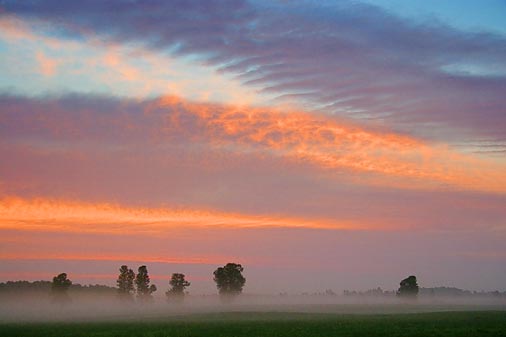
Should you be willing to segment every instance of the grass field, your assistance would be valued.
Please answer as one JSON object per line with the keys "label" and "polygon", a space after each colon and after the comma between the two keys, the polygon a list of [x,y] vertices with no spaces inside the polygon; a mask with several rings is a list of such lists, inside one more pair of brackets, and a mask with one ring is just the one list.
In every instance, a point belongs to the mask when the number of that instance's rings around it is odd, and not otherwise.
{"label": "grass field", "polygon": [[39,336],[99,336],[108,337],[131,336],[179,336],[183,337],[200,336],[226,337],[239,336],[386,336],[492,336],[497,337],[506,336],[506,311],[482,311],[480,312],[449,312],[406,314],[372,315],[301,314],[295,313],[221,313],[168,318],[145,321],[123,322],[40,323],[12,323],[0,325],[0,336],[18,336],[22,337]]}

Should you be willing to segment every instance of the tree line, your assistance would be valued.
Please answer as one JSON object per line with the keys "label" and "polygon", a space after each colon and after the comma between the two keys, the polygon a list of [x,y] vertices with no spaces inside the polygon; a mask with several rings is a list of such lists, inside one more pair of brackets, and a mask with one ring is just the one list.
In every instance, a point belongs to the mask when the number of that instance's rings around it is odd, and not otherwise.
{"label": "tree line", "polygon": [[[151,284],[150,278],[147,267],[143,265],[138,268],[136,273],[126,265],[122,265],[119,269],[119,274],[116,281],[116,289],[117,293],[122,300],[128,301],[149,302],[153,300],[153,293],[158,290],[155,284]],[[213,273],[213,278],[221,298],[228,302],[241,293],[246,282],[245,278],[242,274],[244,270],[241,264],[231,263],[227,263],[225,266],[217,268]],[[115,289],[105,286],[98,285],[85,287],[78,285],[73,285],[66,273],[60,273],[54,277],[50,285],[52,299],[58,302],[66,302],[71,301],[67,291],[72,287],[85,288],[99,290]],[[191,284],[183,273],[173,273],[169,281],[169,289],[164,293],[170,302],[177,303],[183,302],[186,295],[188,294],[187,289]],[[409,298],[416,298],[419,292],[416,276],[412,275],[400,281],[400,286],[396,293],[398,297]],[[19,281],[17,282],[10,282],[12,288],[24,288],[41,289],[47,287],[49,282],[45,281],[37,281],[32,283],[25,281]],[[0,287],[5,284],[0,284]]]}
{"label": "tree line", "polygon": [[[133,301],[135,297],[139,302],[151,302],[153,299],[153,293],[157,291],[156,285],[152,284],[149,275],[147,267],[143,265],[138,268],[137,274],[126,265],[122,265],[119,269],[119,274],[116,283],[119,296],[122,300],[129,301]],[[241,264],[231,263],[227,263],[225,266],[217,268],[213,273],[213,279],[216,284],[220,296],[223,300],[228,301],[241,293],[245,284],[246,280],[242,273],[244,269]],[[168,300],[175,303],[182,303],[187,292],[185,290],[192,284],[185,279],[185,275],[181,273],[173,273],[169,282],[170,287],[165,294]],[[72,284],[66,273],[61,273],[54,277],[51,286],[51,293],[54,300],[60,302],[68,302],[70,299],[68,295],[68,290]]]}

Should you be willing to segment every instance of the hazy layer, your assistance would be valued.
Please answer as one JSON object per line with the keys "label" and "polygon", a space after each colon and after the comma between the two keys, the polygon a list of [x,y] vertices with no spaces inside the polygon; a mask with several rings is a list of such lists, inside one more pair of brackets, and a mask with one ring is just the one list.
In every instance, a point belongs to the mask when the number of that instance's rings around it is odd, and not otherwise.
{"label": "hazy layer", "polygon": [[47,294],[24,295],[3,295],[0,302],[0,322],[63,321],[101,321],[105,320],[120,321],[170,319],[178,319],[182,318],[199,319],[199,316],[188,317],[193,314],[199,314],[229,312],[294,312],[317,313],[358,314],[384,314],[447,311],[506,310],[506,298],[468,297],[440,297],[436,298],[424,297],[413,300],[402,300],[396,297],[352,296],[315,296],[303,295],[281,296],[242,295],[230,303],[223,303],[217,295],[199,296],[188,296],[183,304],[168,303],[164,298],[155,298],[153,302],[144,304],[120,301],[117,297],[100,295],[72,296],[72,302],[64,305],[53,303]]}

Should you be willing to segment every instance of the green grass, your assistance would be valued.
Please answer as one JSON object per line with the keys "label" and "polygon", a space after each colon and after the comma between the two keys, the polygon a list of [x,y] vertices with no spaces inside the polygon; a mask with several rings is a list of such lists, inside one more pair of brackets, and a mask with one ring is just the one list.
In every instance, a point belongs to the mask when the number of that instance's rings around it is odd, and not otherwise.
{"label": "green grass", "polygon": [[227,313],[199,315],[145,321],[123,322],[40,323],[12,323],[0,325],[0,336],[21,336],[25,337],[36,336],[98,336],[109,337],[132,336],[151,336],[155,337],[170,336],[190,337],[195,336],[229,337],[244,336],[275,336],[279,337],[288,336],[437,336],[491,336],[495,337],[506,336],[506,311],[483,311],[481,312],[445,312],[410,314],[364,315],[309,314],[287,313]]}

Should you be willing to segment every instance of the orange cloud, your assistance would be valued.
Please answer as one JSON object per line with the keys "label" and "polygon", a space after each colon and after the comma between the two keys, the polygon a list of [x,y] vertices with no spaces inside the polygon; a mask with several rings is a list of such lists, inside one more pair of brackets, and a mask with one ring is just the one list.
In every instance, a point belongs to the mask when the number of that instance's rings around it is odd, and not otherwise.
{"label": "orange cloud", "polygon": [[57,254],[35,254],[14,253],[16,254],[8,253],[0,253],[0,260],[59,260],[82,261],[100,261],[123,262],[155,263],[184,264],[219,264],[231,259],[230,257],[212,257],[208,256],[204,257],[169,257],[138,256],[118,255],[111,256],[97,255],[93,255]]}
{"label": "orange cloud", "polygon": [[355,230],[366,229],[364,225],[348,221],[309,220],[275,216],[261,216],[213,211],[204,211],[185,209],[124,207],[117,205],[103,203],[99,204],[41,199],[29,200],[9,197],[0,199],[0,230],[52,231],[59,232],[94,233],[106,233],[122,235],[159,235],[170,230],[194,228],[245,228],[280,227],[303,228],[336,229],[351,229]]}
{"label": "orange cloud", "polygon": [[34,35],[32,31],[28,25],[22,20],[12,15],[8,16],[3,15],[0,19],[0,37],[3,39],[13,40],[26,39],[33,39]]}
{"label": "orange cloud", "polygon": [[48,57],[42,52],[37,52],[36,55],[36,59],[39,65],[39,70],[42,75],[47,76],[52,76],[56,73],[56,69],[58,65],[59,62],[56,60]]}
{"label": "orange cloud", "polygon": [[141,74],[139,70],[128,63],[121,54],[121,51],[117,48],[113,46],[107,46],[108,50],[103,57],[103,62],[112,70],[120,74],[125,80],[130,81],[135,81],[143,83],[150,82],[149,78],[141,76]]}
{"label": "orange cloud", "polygon": [[189,118],[194,118],[193,123],[200,128],[193,137],[202,137],[202,133],[212,145],[235,151],[253,151],[282,157],[293,161],[309,164],[332,171],[345,169],[353,172],[379,174],[384,177],[400,178],[396,181],[388,180],[388,184],[420,187],[449,185],[458,188],[496,192],[506,192],[506,166],[504,161],[480,158],[460,153],[442,144],[432,144],[407,136],[391,133],[373,131],[339,122],[329,117],[309,113],[287,112],[271,109],[191,103],[172,96],[157,99],[146,111],[158,108],[170,109],[165,127],[165,132],[170,133],[186,125]]}
{"label": "orange cloud", "polygon": [[[350,180],[397,187],[424,188],[445,187],[502,193],[506,192],[506,163],[503,158],[485,159],[471,155],[465,155],[443,144],[432,144],[407,136],[390,133],[372,131],[338,122],[331,118],[315,114],[247,107],[243,105],[256,101],[255,96],[235,82],[226,80],[210,71],[198,81],[194,81],[196,75],[187,64],[181,71],[182,64],[161,55],[138,48],[130,49],[103,42],[89,35],[85,44],[69,41],[61,41],[45,36],[33,28],[41,22],[20,20],[14,16],[0,17],[0,38],[19,43],[24,40],[39,41],[47,53],[34,53],[39,65],[38,71],[49,76],[55,73],[59,63],[66,64],[64,55],[56,61],[45,56],[57,50],[77,48],[72,57],[77,57],[78,51],[92,48],[96,55],[83,60],[82,72],[99,78],[111,88],[118,88],[127,82],[132,82],[136,96],[145,96],[155,88],[159,91],[174,91],[208,99],[219,94],[227,96],[235,105],[196,104],[171,96],[167,96],[153,102],[150,108],[171,108],[166,124],[161,126],[168,134],[175,129],[184,129],[187,124],[186,118],[192,117],[199,130],[182,130],[194,137],[204,136],[213,146],[235,151],[254,151],[258,154],[278,156],[290,161],[308,164],[324,169],[328,172],[367,173],[359,175],[348,175]],[[153,71],[147,74],[135,64],[137,59],[145,61]],[[99,65],[105,65],[106,72],[92,72]]]}

